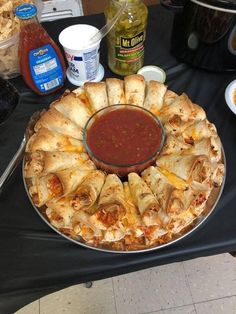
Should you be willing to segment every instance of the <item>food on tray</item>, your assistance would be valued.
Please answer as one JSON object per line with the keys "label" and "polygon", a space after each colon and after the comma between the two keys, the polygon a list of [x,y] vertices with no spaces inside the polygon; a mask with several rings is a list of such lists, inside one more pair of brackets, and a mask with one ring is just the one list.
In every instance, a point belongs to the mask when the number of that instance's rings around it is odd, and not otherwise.
{"label": "food on tray", "polygon": [[69,152],[61,151],[43,151],[37,150],[28,155],[28,159],[25,164],[25,176],[29,178],[32,177],[54,172],[74,167],[79,167],[83,165],[87,161],[89,157],[86,153]]}
{"label": "food on tray", "polygon": [[125,91],[126,103],[128,104],[132,104],[138,106],[143,106],[145,95],[145,81],[142,75],[134,75],[132,76],[128,76],[124,78]]}
{"label": "food on tray", "polygon": [[220,160],[221,156],[221,144],[220,140],[218,136],[212,136],[210,137],[201,139],[201,140],[195,142],[194,146],[190,145],[188,149],[183,153],[187,154],[200,155],[204,155],[208,156],[211,162],[217,162]]}
{"label": "food on tray", "polygon": [[52,107],[41,115],[41,119],[37,122],[35,126],[35,130],[36,132],[40,130],[43,127],[56,132],[78,139],[82,140],[82,127],[80,127],[61,113],[53,107]]}
{"label": "food on tray", "polygon": [[71,207],[70,199],[65,197],[63,197],[58,199],[58,198],[50,200],[45,204],[47,205],[46,214],[50,221],[52,225],[56,227],[56,228],[63,229],[65,234],[65,232],[70,228],[71,230],[72,226],[72,219],[75,213],[75,212],[72,206]]}
{"label": "food on tray", "polygon": [[122,80],[114,78],[110,78],[106,79],[107,92],[108,96],[109,105],[120,104],[124,104],[126,103],[124,89],[124,83]]}
{"label": "food on tray", "polygon": [[147,83],[147,87],[145,100],[143,106],[147,109],[157,114],[159,114],[160,110],[163,105],[164,101],[164,97],[166,93],[167,89],[167,86],[159,82],[155,81],[148,81]]}
{"label": "food on tray", "polygon": [[29,140],[26,147],[26,151],[29,152],[33,152],[37,150],[48,151],[66,151],[83,152],[84,148],[83,143],[79,140],[73,138],[50,130],[44,127],[41,127],[38,132],[34,134],[33,135]]}
{"label": "food on tray", "polygon": [[77,125],[83,128],[91,115],[91,111],[89,107],[89,101],[83,89],[81,88],[69,93],[66,92],[65,95],[51,104],[51,108],[54,108],[67,118],[69,119]]}
{"label": "food on tray", "polygon": [[[157,239],[159,237],[167,233],[167,230],[163,228],[163,223],[160,217],[160,205],[158,201],[154,195],[151,190],[141,177],[135,173],[131,173],[128,175],[128,179],[132,196],[141,216],[144,226],[145,224],[144,233],[147,236],[148,233],[148,238],[150,241],[150,237]],[[155,238],[153,235],[154,232]]]}
{"label": "food on tray", "polygon": [[73,196],[72,201],[72,205],[77,211],[77,209],[81,209],[87,211],[94,205],[99,195],[104,184],[105,178],[105,174],[101,171],[97,170],[93,170],[95,171],[90,172],[76,190]]}
{"label": "food on tray", "polygon": [[98,202],[98,207],[96,212],[91,216],[91,220],[96,226],[102,230],[106,230],[113,226],[117,224],[125,214],[126,211],[125,206],[125,198],[123,185],[120,179],[114,174],[109,174],[106,179],[101,191]]}
{"label": "food on tray", "polygon": [[96,111],[105,107],[108,106],[108,101],[106,89],[106,85],[104,82],[100,82],[98,83],[86,83],[84,84],[84,88],[90,103],[94,111]]}
{"label": "food on tray", "polygon": [[[138,75],[131,75],[123,81],[112,78],[103,83],[88,83],[72,92],[66,93],[58,100],[51,104],[50,109],[42,113],[34,128],[34,135],[27,141],[24,174],[32,201],[40,208],[50,223],[62,233],[74,239],[79,239],[92,246],[107,248],[117,250],[137,250],[160,245],[172,241],[190,229],[207,208],[210,199],[223,183],[225,169],[222,160],[222,146],[215,126],[207,120],[204,110],[193,102],[184,94],[180,95],[168,90],[164,84],[154,81],[146,82]],[[145,137],[146,128],[149,124],[149,120],[137,121],[143,113],[142,107],[148,109],[162,121],[166,135],[163,148],[158,156],[141,171],[132,165],[127,176],[120,177],[110,168],[109,174],[97,163],[93,163],[86,151],[86,147],[92,144],[87,138],[82,141],[81,136],[88,121],[94,119],[93,150],[105,162],[129,163],[134,164],[137,160],[130,150],[135,141],[140,143],[142,154],[147,147],[152,148],[159,143],[151,142]],[[123,123],[119,114],[124,110],[131,110],[140,110],[134,118],[135,124],[131,120]],[[126,105],[124,109],[114,109],[122,106],[108,107],[117,103],[134,103],[137,107]],[[115,150],[117,143],[123,143],[126,150]],[[109,109],[107,115],[101,113],[106,109],[100,110],[96,121],[96,111],[105,107]],[[107,138],[114,127],[118,130],[111,138]],[[131,128],[124,135],[121,131],[123,126]],[[153,141],[158,133],[159,129],[149,136]],[[106,119],[115,114],[112,121]],[[139,140],[135,140],[135,135]]]}

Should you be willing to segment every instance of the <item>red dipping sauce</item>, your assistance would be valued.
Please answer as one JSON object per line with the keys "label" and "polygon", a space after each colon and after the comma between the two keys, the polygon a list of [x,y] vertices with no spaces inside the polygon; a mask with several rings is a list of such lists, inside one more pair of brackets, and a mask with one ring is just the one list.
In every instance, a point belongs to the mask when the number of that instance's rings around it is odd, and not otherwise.
{"label": "red dipping sauce", "polygon": [[108,172],[116,173],[122,176],[132,171],[139,172],[155,161],[158,154],[163,143],[163,130],[159,121],[153,114],[142,108],[129,105],[116,105],[105,108],[98,112],[92,117],[92,121],[87,123],[86,139],[86,143],[89,155],[97,165],[99,167]]}

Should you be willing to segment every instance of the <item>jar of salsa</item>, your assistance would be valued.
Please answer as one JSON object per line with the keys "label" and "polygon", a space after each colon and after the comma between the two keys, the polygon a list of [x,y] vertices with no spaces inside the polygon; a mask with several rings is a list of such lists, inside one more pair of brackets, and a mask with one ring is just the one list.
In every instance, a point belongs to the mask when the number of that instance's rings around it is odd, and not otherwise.
{"label": "jar of salsa", "polygon": [[[121,75],[128,75],[136,73],[143,66],[144,60],[144,43],[146,35],[146,31],[148,12],[146,5],[140,0],[127,0],[128,3],[123,13],[111,31],[107,34],[108,56],[108,64],[110,69],[115,73]],[[105,12],[106,20],[110,21],[118,11],[121,5],[126,0],[110,0],[109,4]]]}
{"label": "jar of salsa", "polygon": [[21,20],[21,28],[19,44],[19,52],[20,70],[26,84],[35,92],[40,95],[45,95],[54,92],[63,86],[65,78],[65,72],[66,68],[63,56],[59,48],[45,30],[39,23],[36,17],[37,9],[34,5],[26,3],[17,7],[15,11],[16,16]]}

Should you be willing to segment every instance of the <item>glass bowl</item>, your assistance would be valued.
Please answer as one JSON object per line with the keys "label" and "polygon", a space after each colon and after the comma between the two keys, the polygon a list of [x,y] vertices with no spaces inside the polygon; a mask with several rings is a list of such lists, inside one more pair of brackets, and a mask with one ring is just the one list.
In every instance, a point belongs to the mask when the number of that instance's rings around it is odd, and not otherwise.
{"label": "glass bowl", "polygon": [[[156,160],[162,149],[165,139],[165,134],[164,129],[160,120],[152,113],[144,108],[133,105],[123,104],[114,105],[103,108],[94,113],[87,122],[84,128],[83,137],[84,144],[87,152],[93,162],[94,162],[98,169],[100,169],[108,173],[112,173],[116,174],[120,177],[127,177],[128,173],[133,172],[140,173],[149,166],[155,163]],[[161,137],[159,146],[158,146],[153,154],[144,160],[140,162],[127,164],[118,164],[107,162],[98,157],[89,146],[88,141],[88,133],[90,128],[97,119],[111,111],[119,110],[120,109],[124,109],[140,111],[144,113],[153,119],[160,129],[161,133]]]}

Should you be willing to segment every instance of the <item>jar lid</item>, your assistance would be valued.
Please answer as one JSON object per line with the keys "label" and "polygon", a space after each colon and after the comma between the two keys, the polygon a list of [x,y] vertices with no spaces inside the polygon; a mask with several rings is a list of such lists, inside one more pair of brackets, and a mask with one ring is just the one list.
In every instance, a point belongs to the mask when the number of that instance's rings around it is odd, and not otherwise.
{"label": "jar lid", "polygon": [[16,7],[15,14],[19,19],[29,19],[33,17],[37,14],[37,9],[35,5],[26,3]]}
{"label": "jar lid", "polygon": [[190,0],[195,3],[209,8],[216,9],[221,9],[221,11],[230,12],[231,12],[232,9],[232,13],[236,12],[236,1],[234,0]]}
{"label": "jar lid", "polygon": [[138,70],[137,74],[143,75],[146,81],[153,80],[160,81],[158,82],[164,83],[166,79],[166,75],[165,71],[161,68],[156,66],[150,65],[149,66],[145,66]]}

